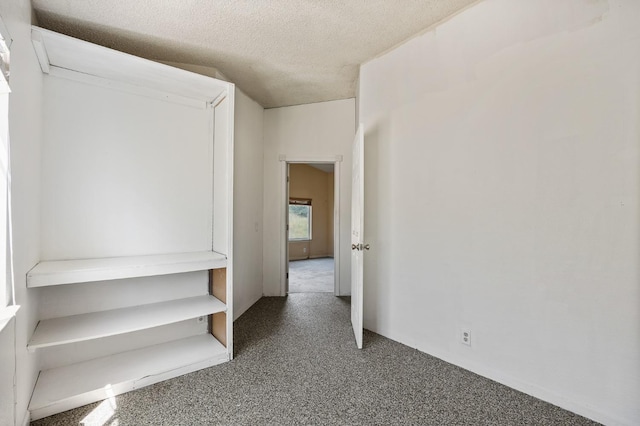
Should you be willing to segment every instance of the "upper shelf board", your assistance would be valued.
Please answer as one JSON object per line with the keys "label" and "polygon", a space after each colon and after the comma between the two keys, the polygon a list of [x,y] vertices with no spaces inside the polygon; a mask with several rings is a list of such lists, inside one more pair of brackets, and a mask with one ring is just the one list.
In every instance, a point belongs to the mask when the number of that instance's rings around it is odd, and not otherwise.
{"label": "upper shelf board", "polygon": [[77,283],[161,275],[222,268],[227,266],[227,257],[219,253],[209,251],[202,252],[155,255],[75,260],[49,261],[40,262],[27,273],[27,287],[37,287]]}
{"label": "upper shelf board", "polygon": [[32,26],[32,41],[43,72],[49,73],[52,67],[73,71],[109,80],[162,91],[211,103],[233,89],[234,85],[224,81],[194,73],[138,57],[38,27]]}

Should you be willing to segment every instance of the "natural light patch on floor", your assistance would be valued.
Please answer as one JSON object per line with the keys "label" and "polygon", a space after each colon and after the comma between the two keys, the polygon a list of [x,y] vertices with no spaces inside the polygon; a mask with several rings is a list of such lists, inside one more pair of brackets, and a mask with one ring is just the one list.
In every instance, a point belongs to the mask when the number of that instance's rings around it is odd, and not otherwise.
{"label": "natural light patch on floor", "polygon": [[118,420],[116,419],[109,423],[111,419],[115,414],[117,407],[115,397],[110,385],[105,386],[105,393],[109,396],[85,417],[79,422],[79,425],[86,426],[118,426]]}

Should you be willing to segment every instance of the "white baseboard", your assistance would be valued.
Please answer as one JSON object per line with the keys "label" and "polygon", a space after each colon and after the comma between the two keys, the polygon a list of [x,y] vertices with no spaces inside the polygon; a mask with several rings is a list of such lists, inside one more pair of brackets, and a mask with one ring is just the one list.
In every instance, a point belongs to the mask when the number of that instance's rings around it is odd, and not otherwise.
{"label": "white baseboard", "polygon": [[235,321],[259,300],[264,296],[261,293],[258,297],[248,303],[244,306],[240,306],[238,309],[234,309],[234,317],[233,321]]}
{"label": "white baseboard", "polygon": [[335,257],[327,254],[321,254],[319,255],[314,255],[299,257],[292,257],[288,260],[291,261],[295,261],[312,259],[327,258],[333,258]]}
{"label": "white baseboard", "polygon": [[288,260],[290,261],[294,261],[305,260],[309,259],[308,255],[303,257],[292,257]]}
{"label": "white baseboard", "polygon": [[630,426],[637,423],[627,419],[622,419],[610,414],[599,411],[592,407],[569,399],[564,396],[552,391],[530,383],[525,382],[506,374],[490,369],[480,367],[478,368],[469,368],[461,365],[459,366],[481,376],[485,377],[511,388],[529,395],[600,423],[608,425]]}
{"label": "white baseboard", "polygon": [[497,370],[478,365],[470,365],[460,360],[454,359],[450,356],[432,348],[418,345],[407,336],[398,336],[388,330],[374,327],[368,327],[365,323],[365,328],[390,339],[410,347],[446,362],[457,366],[531,396],[600,423],[613,426],[628,426],[637,424],[634,420],[617,416],[613,413],[606,413],[594,407],[567,398],[551,390],[526,382]]}

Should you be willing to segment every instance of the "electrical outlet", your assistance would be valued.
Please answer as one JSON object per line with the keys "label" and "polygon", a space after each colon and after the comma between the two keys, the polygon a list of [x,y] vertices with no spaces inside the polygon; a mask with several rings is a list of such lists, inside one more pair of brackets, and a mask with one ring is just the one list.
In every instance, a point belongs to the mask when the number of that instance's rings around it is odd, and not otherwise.
{"label": "electrical outlet", "polygon": [[201,316],[197,318],[197,322],[200,323],[204,323],[205,321],[205,316]]}
{"label": "electrical outlet", "polygon": [[469,329],[465,328],[462,328],[460,334],[461,343],[466,345],[471,346],[471,334]]}

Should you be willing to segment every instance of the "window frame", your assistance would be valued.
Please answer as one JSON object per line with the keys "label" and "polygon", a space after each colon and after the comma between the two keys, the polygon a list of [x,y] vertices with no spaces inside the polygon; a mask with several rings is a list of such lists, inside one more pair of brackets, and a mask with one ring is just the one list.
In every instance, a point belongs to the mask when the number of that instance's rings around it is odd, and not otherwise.
{"label": "window frame", "polygon": [[[290,197],[288,205],[288,228],[287,237],[289,242],[303,242],[312,241],[313,229],[312,223],[313,223],[312,217],[313,215],[312,200],[307,198],[302,198]],[[307,206],[309,210],[308,219],[308,237],[304,238],[291,238],[291,219],[290,221],[291,214],[291,206]]]}

